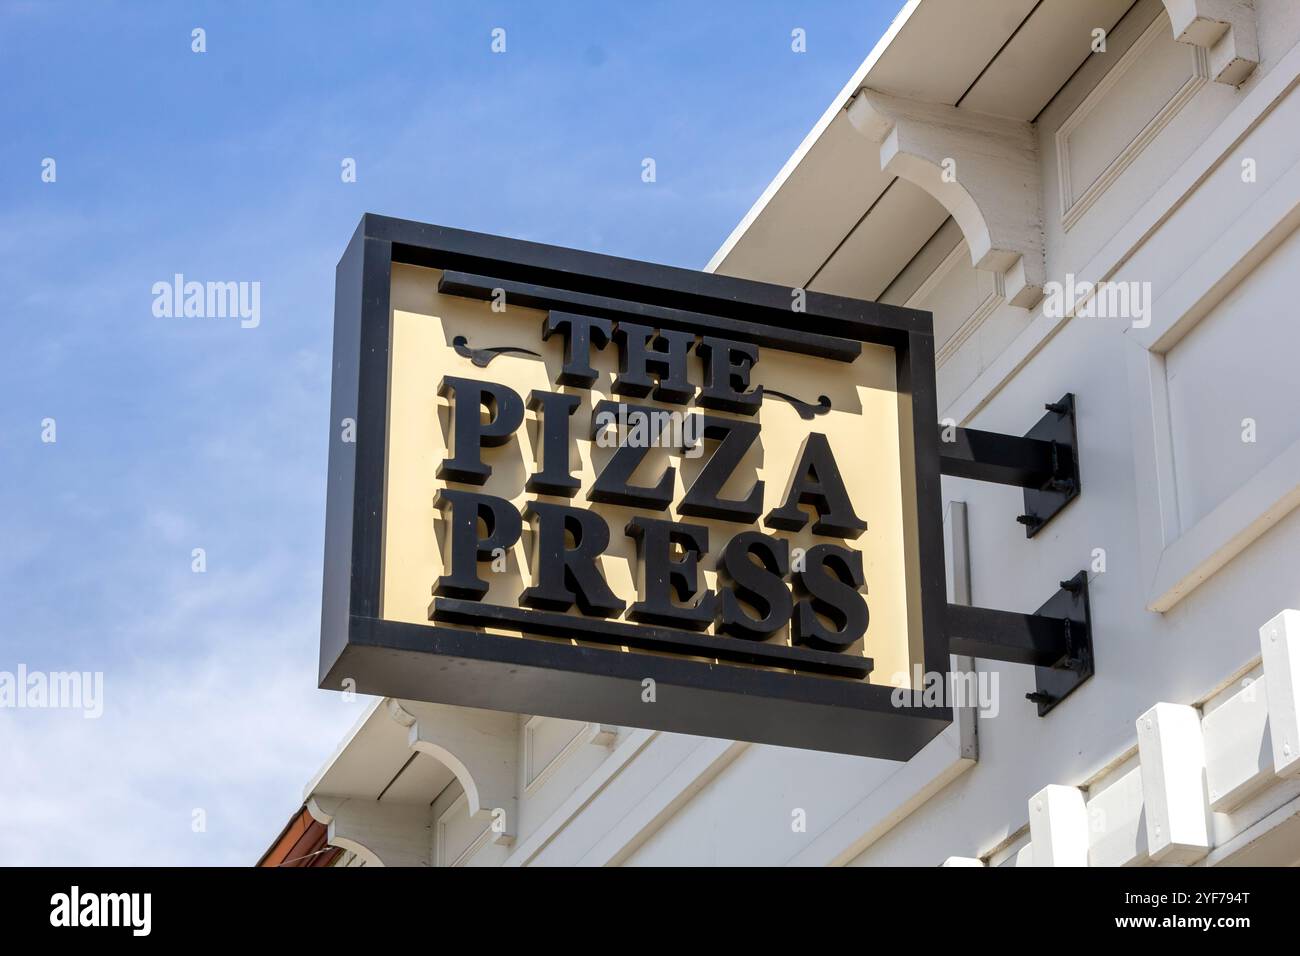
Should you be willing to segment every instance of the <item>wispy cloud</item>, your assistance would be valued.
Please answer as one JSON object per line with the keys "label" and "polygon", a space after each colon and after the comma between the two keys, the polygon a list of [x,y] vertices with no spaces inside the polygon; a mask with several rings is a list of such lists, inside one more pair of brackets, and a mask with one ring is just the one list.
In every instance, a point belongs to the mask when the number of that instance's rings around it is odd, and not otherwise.
{"label": "wispy cloud", "polygon": [[[245,582],[233,580],[198,607],[183,601],[143,622],[153,631],[138,636],[149,652],[105,666],[103,716],[87,720],[79,711],[0,708],[0,749],[7,757],[0,795],[0,864],[252,864],[296,806],[301,788],[367,703],[312,688],[316,643],[313,603],[300,600],[285,605],[263,604],[268,616],[259,622],[221,608],[241,607]],[[279,567],[265,566],[253,570],[273,582]],[[194,832],[195,810],[203,812],[206,830]]]}

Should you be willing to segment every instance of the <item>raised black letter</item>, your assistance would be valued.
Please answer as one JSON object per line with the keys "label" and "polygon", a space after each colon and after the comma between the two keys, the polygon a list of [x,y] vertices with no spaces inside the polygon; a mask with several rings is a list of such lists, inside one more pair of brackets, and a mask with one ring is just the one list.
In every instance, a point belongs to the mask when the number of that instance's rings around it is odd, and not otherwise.
{"label": "raised black letter", "polygon": [[784,504],[767,515],[765,522],[768,526],[791,531],[800,530],[807,521],[807,515],[797,505],[812,504],[819,516],[811,528],[814,534],[855,539],[868,527],[853,511],[851,502],[825,435],[811,432],[805,440],[797,465],[792,474],[791,485]]}
{"label": "raised black letter", "polygon": [[[524,405],[519,395],[508,387],[494,383],[445,375],[439,385],[438,396],[450,398],[452,410],[451,458],[443,460],[435,475],[441,479],[477,485],[484,485],[491,473],[491,467],[483,463],[480,453],[481,447],[495,447],[505,444],[523,421]],[[480,411],[486,406],[490,421],[482,424]]]}
{"label": "raised black letter", "polygon": [[[791,619],[793,600],[784,579],[789,570],[789,543],[785,540],[768,536],[756,531],[744,531],[732,538],[721,555],[718,566],[720,578],[732,586],[720,589],[721,609],[718,632],[744,639],[763,640],[782,628]],[[763,615],[755,619],[745,612],[742,601]],[[751,554],[759,560],[758,565],[750,559]]]}
{"label": "raised black letter", "polygon": [[[858,590],[864,583],[862,552],[837,545],[819,544],[806,551],[806,569],[794,574],[796,592],[807,599],[797,605],[792,626],[792,642],[830,651],[841,651],[863,636],[868,626],[869,613],[866,601]],[[832,622],[834,630],[826,627],[818,617],[819,612]]]}
{"label": "raised black letter", "polygon": [[720,442],[686,493],[678,509],[680,514],[751,524],[755,522],[762,510],[764,483],[757,480],[743,500],[720,498],[722,489],[761,431],[758,423],[703,415],[701,438]]}
{"label": "raised black letter", "polygon": [[[612,391],[617,394],[643,398],[653,391],[653,398],[666,403],[684,404],[690,401],[696,390],[687,378],[687,357],[695,337],[693,333],[669,330],[658,331],[638,324],[619,322],[612,336],[619,347],[619,373],[612,384]],[[651,372],[657,377],[657,385],[650,377]]]}
{"label": "raised black letter", "polygon": [[660,446],[660,436],[673,413],[652,407],[602,400],[593,408],[591,437],[594,441],[604,428],[628,426],[628,434],[620,435],[619,444],[587,493],[587,498],[592,501],[660,511],[667,509],[673,498],[675,467],[668,465],[654,486],[631,485],[629,481],[651,448]]}
{"label": "raised black letter", "polygon": [[590,356],[592,345],[601,350],[609,341],[612,325],[608,320],[563,312],[551,311],[543,324],[542,337],[546,341],[555,331],[563,334],[565,349],[564,365],[556,380],[556,384],[585,388],[591,388],[599,374],[590,366]]}
{"label": "raised black letter", "polygon": [[705,335],[695,350],[704,360],[704,385],[697,400],[699,406],[752,416],[758,412],[763,398],[763,389],[761,385],[748,392],[750,372],[759,355],[758,346]]}
{"label": "raised black letter", "polygon": [[540,420],[540,471],[528,478],[525,487],[531,493],[574,497],[580,486],[580,481],[569,473],[569,419],[580,403],[579,396],[535,390],[529,395],[528,408],[538,413]]}
{"label": "raised black letter", "polygon": [[[620,612],[626,604],[614,595],[602,577],[596,562],[609,543],[609,527],[597,513],[557,504],[531,502],[525,507],[524,517],[534,521],[535,541],[532,567],[535,584],[521,594],[519,602],[530,607],[567,612],[576,602],[583,615],[606,617]],[[567,546],[569,536],[574,547]]]}
{"label": "raised black letter", "polygon": [[[707,589],[700,591],[698,565],[699,556],[708,551],[708,529],[702,526],[637,516],[626,525],[625,533],[637,541],[642,600],[636,602],[628,609],[628,617],[635,621],[683,627],[692,630],[705,630],[714,618],[716,595]],[[681,557],[675,558],[672,554],[674,544],[681,547]],[[699,595],[695,605],[684,604]],[[682,604],[673,603],[673,594]]]}
{"label": "raised black letter", "polygon": [[[509,549],[518,541],[522,528],[520,514],[509,501],[492,495],[443,488],[439,490],[434,500],[434,507],[445,513],[450,510],[448,536],[444,543],[444,558],[446,546],[451,548],[450,560],[445,564],[451,570],[437,579],[433,588],[434,595],[479,600],[489,590],[489,584],[477,577],[477,562],[492,560],[496,548]],[[479,536],[480,519],[486,531],[486,537]]]}

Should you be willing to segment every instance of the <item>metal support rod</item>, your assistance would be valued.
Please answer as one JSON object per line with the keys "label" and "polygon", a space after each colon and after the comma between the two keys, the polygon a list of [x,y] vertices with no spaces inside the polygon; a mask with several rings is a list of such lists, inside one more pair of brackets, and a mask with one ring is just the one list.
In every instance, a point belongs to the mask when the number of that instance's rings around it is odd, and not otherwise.
{"label": "metal support rod", "polygon": [[950,653],[1037,666],[1052,667],[1068,656],[1068,619],[950,604],[947,613]]}
{"label": "metal support rod", "polygon": [[940,442],[940,459],[941,473],[950,476],[1036,489],[1044,488],[1054,479],[1068,472],[1072,467],[1069,460],[1062,457],[1071,455],[1071,450],[1045,440],[1013,436],[967,428],[956,428],[953,442]]}
{"label": "metal support rod", "polygon": [[1038,705],[1039,716],[1044,716],[1093,674],[1095,668],[1087,578],[1086,572],[1080,571],[1069,580],[1060,582],[1060,588],[1034,615],[953,604],[947,604],[945,625],[950,653],[1035,666],[1036,691],[1026,696]]}
{"label": "metal support rod", "polygon": [[1046,413],[1025,436],[1016,436],[946,425],[939,425],[940,470],[943,475],[1022,487],[1024,491],[1024,511],[1016,520],[1025,526],[1027,537],[1032,537],[1081,492],[1074,394],[1068,393],[1058,401],[1045,405]]}

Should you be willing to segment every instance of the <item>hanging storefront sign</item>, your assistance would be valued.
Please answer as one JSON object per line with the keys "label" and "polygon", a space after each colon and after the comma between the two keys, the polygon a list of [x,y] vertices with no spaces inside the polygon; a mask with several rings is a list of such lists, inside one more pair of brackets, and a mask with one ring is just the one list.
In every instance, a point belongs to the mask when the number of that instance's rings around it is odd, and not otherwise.
{"label": "hanging storefront sign", "polygon": [[948,707],[912,704],[915,674],[946,680],[948,665],[931,322],[925,312],[369,215],[365,216],[338,267],[320,685],[363,693],[906,760],[951,721]]}

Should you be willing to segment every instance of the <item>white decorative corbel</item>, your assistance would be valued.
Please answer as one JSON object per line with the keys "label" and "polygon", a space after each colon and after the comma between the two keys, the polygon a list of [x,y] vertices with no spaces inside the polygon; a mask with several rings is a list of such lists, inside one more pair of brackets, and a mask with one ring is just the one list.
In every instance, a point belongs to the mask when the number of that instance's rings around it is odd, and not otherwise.
{"label": "white decorative corbel", "polygon": [[863,88],[851,101],[847,113],[851,124],[869,140],[879,144],[880,170],[917,185],[937,200],[954,218],[966,239],[974,267],[1002,276],[1007,301],[1020,308],[1031,308],[1041,299],[1045,276],[1044,241],[1037,137],[1030,123],[961,110],[950,106],[909,100]]}
{"label": "white decorative corbel", "polygon": [[390,715],[408,729],[411,750],[430,754],[453,772],[465,792],[470,817],[492,827],[492,843],[510,845],[517,835],[518,800],[517,795],[518,730],[517,715],[456,706],[408,701],[403,701]]}
{"label": "white decorative corbel", "polygon": [[1237,87],[1258,67],[1259,53],[1256,21],[1253,0],[1163,0],[1170,18],[1175,39],[1179,42],[1207,49],[1211,75],[1218,82]]}
{"label": "white decorative corbel", "polygon": [[306,807],[313,819],[327,826],[327,844],[352,851],[369,866],[409,867],[429,866],[431,861],[432,833],[431,809],[427,806],[383,803],[376,800],[318,794],[307,801]]}

